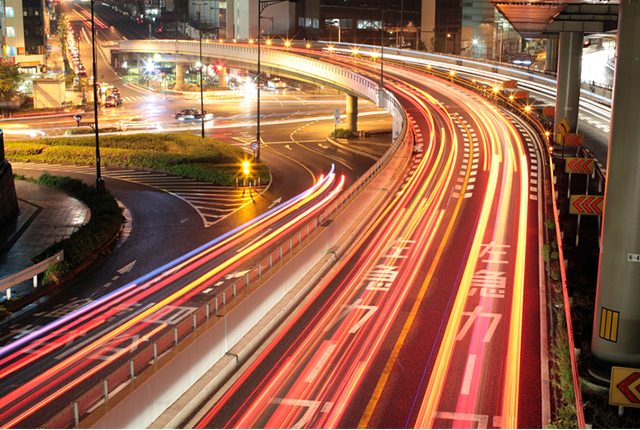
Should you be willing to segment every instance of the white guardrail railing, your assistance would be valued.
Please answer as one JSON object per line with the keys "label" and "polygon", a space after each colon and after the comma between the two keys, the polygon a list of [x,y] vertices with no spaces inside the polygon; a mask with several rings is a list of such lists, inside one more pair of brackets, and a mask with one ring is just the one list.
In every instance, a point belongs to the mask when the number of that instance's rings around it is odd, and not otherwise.
{"label": "white guardrail railing", "polygon": [[[176,324],[127,363],[113,372],[99,384],[88,389],[77,399],[45,424],[42,428],[64,428],[78,426],[89,428],[147,428],[169,408],[179,408],[168,413],[170,422],[162,427],[171,427],[190,414],[199,399],[208,395],[216,384],[234,371],[239,359],[243,360],[268,329],[263,329],[255,339],[247,341],[245,335],[264,318],[285,295],[293,293],[301,281],[314,267],[321,266],[318,273],[324,273],[345,250],[353,234],[353,226],[374,212],[372,208],[376,200],[386,197],[406,168],[413,145],[406,145],[407,129],[406,113],[392,94],[386,91],[379,92],[377,84],[352,72],[314,60],[282,52],[264,52],[260,61],[273,66],[301,71],[320,80],[339,84],[384,107],[393,116],[393,142],[387,152],[361,177],[300,230],[293,231],[256,266],[247,272],[243,280],[218,294],[200,308]],[[152,40],[120,42],[129,51],[191,54],[198,52],[198,42]],[[257,51],[251,48],[203,43],[203,54],[246,60],[257,59]],[[214,366],[217,370],[206,388],[185,405],[175,406],[176,401]]]}
{"label": "white guardrail railing", "polygon": [[46,271],[49,266],[56,263],[64,260],[64,251],[60,251],[60,252],[51,257],[20,272],[9,276],[0,280],[0,293],[6,290],[6,299],[7,301],[11,300],[11,288],[12,288],[21,283],[30,279],[33,279],[33,287],[38,288],[38,275]]}

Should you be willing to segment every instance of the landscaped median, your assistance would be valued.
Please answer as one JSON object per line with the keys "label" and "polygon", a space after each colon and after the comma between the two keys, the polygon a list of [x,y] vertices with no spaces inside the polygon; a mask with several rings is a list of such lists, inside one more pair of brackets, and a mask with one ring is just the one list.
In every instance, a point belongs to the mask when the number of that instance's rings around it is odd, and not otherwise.
{"label": "landscaped median", "polygon": [[[243,177],[242,162],[251,158],[248,154],[241,149],[215,140],[183,133],[153,134],[137,134],[102,136],[100,140],[101,165],[105,166],[112,165],[165,171],[175,174],[224,186],[236,185],[236,177]],[[95,136],[90,136],[77,137],[45,138],[35,140],[13,141],[5,141],[5,157],[11,160],[95,165]],[[271,179],[266,166],[259,164],[252,167],[253,175],[260,178],[262,183],[266,183]]]}

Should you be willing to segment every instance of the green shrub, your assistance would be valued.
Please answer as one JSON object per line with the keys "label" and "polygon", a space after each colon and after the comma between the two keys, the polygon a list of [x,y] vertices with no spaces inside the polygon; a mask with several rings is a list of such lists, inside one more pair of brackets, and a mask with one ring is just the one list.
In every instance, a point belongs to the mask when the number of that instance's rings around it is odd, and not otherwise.
{"label": "green shrub", "polygon": [[[239,148],[211,139],[203,139],[198,136],[178,133],[160,134],[140,134],[102,136],[100,140],[101,161],[103,165],[119,165],[168,171],[196,179],[213,182],[218,185],[231,185],[235,183],[235,177],[241,176],[240,163],[247,158],[247,154]],[[95,164],[95,137],[90,135],[77,137],[43,138],[36,141],[10,141],[5,143],[5,154],[8,159],[27,161],[39,161],[55,163]],[[259,165],[257,173],[265,184],[270,178],[268,170],[265,165]]]}
{"label": "green shrub", "polygon": [[349,129],[345,129],[339,128],[330,134],[331,137],[342,138],[350,138],[354,136],[353,132]]}

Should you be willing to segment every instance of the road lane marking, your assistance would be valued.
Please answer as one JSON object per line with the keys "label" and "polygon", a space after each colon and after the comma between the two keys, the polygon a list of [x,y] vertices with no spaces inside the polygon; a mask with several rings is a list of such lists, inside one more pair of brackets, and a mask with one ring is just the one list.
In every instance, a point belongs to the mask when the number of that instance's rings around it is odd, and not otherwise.
{"label": "road lane marking", "polygon": [[476,358],[476,354],[470,354],[468,357],[464,375],[463,382],[461,390],[461,395],[467,395],[470,393],[470,389],[475,365]]}

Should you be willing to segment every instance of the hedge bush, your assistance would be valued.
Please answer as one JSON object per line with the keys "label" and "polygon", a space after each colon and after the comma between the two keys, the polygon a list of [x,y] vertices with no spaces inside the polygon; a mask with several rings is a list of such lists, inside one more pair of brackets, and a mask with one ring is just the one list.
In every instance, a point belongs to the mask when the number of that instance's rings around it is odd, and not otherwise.
{"label": "hedge bush", "polygon": [[[178,133],[160,134],[141,134],[103,136],[100,140],[101,161],[103,165],[117,165],[169,171],[173,173],[226,186],[235,184],[235,178],[243,175],[240,166],[243,160],[251,158],[239,148],[211,139],[203,139],[198,136]],[[5,154],[7,158],[14,160],[58,163],[95,164],[95,136],[83,136],[79,137],[42,138],[35,141],[5,141]],[[265,184],[269,179],[269,173],[265,165],[257,165],[256,172]]]}
{"label": "hedge bush", "polygon": [[64,254],[64,260],[51,266],[45,273],[43,284],[57,281],[105,246],[119,231],[123,220],[122,211],[113,197],[108,191],[104,194],[99,194],[94,186],[90,186],[78,179],[68,177],[54,176],[44,172],[35,182],[39,184],[66,191],[85,204],[91,211],[91,219],[68,238],[53,244],[32,259],[34,264],[44,260],[63,250]]}

